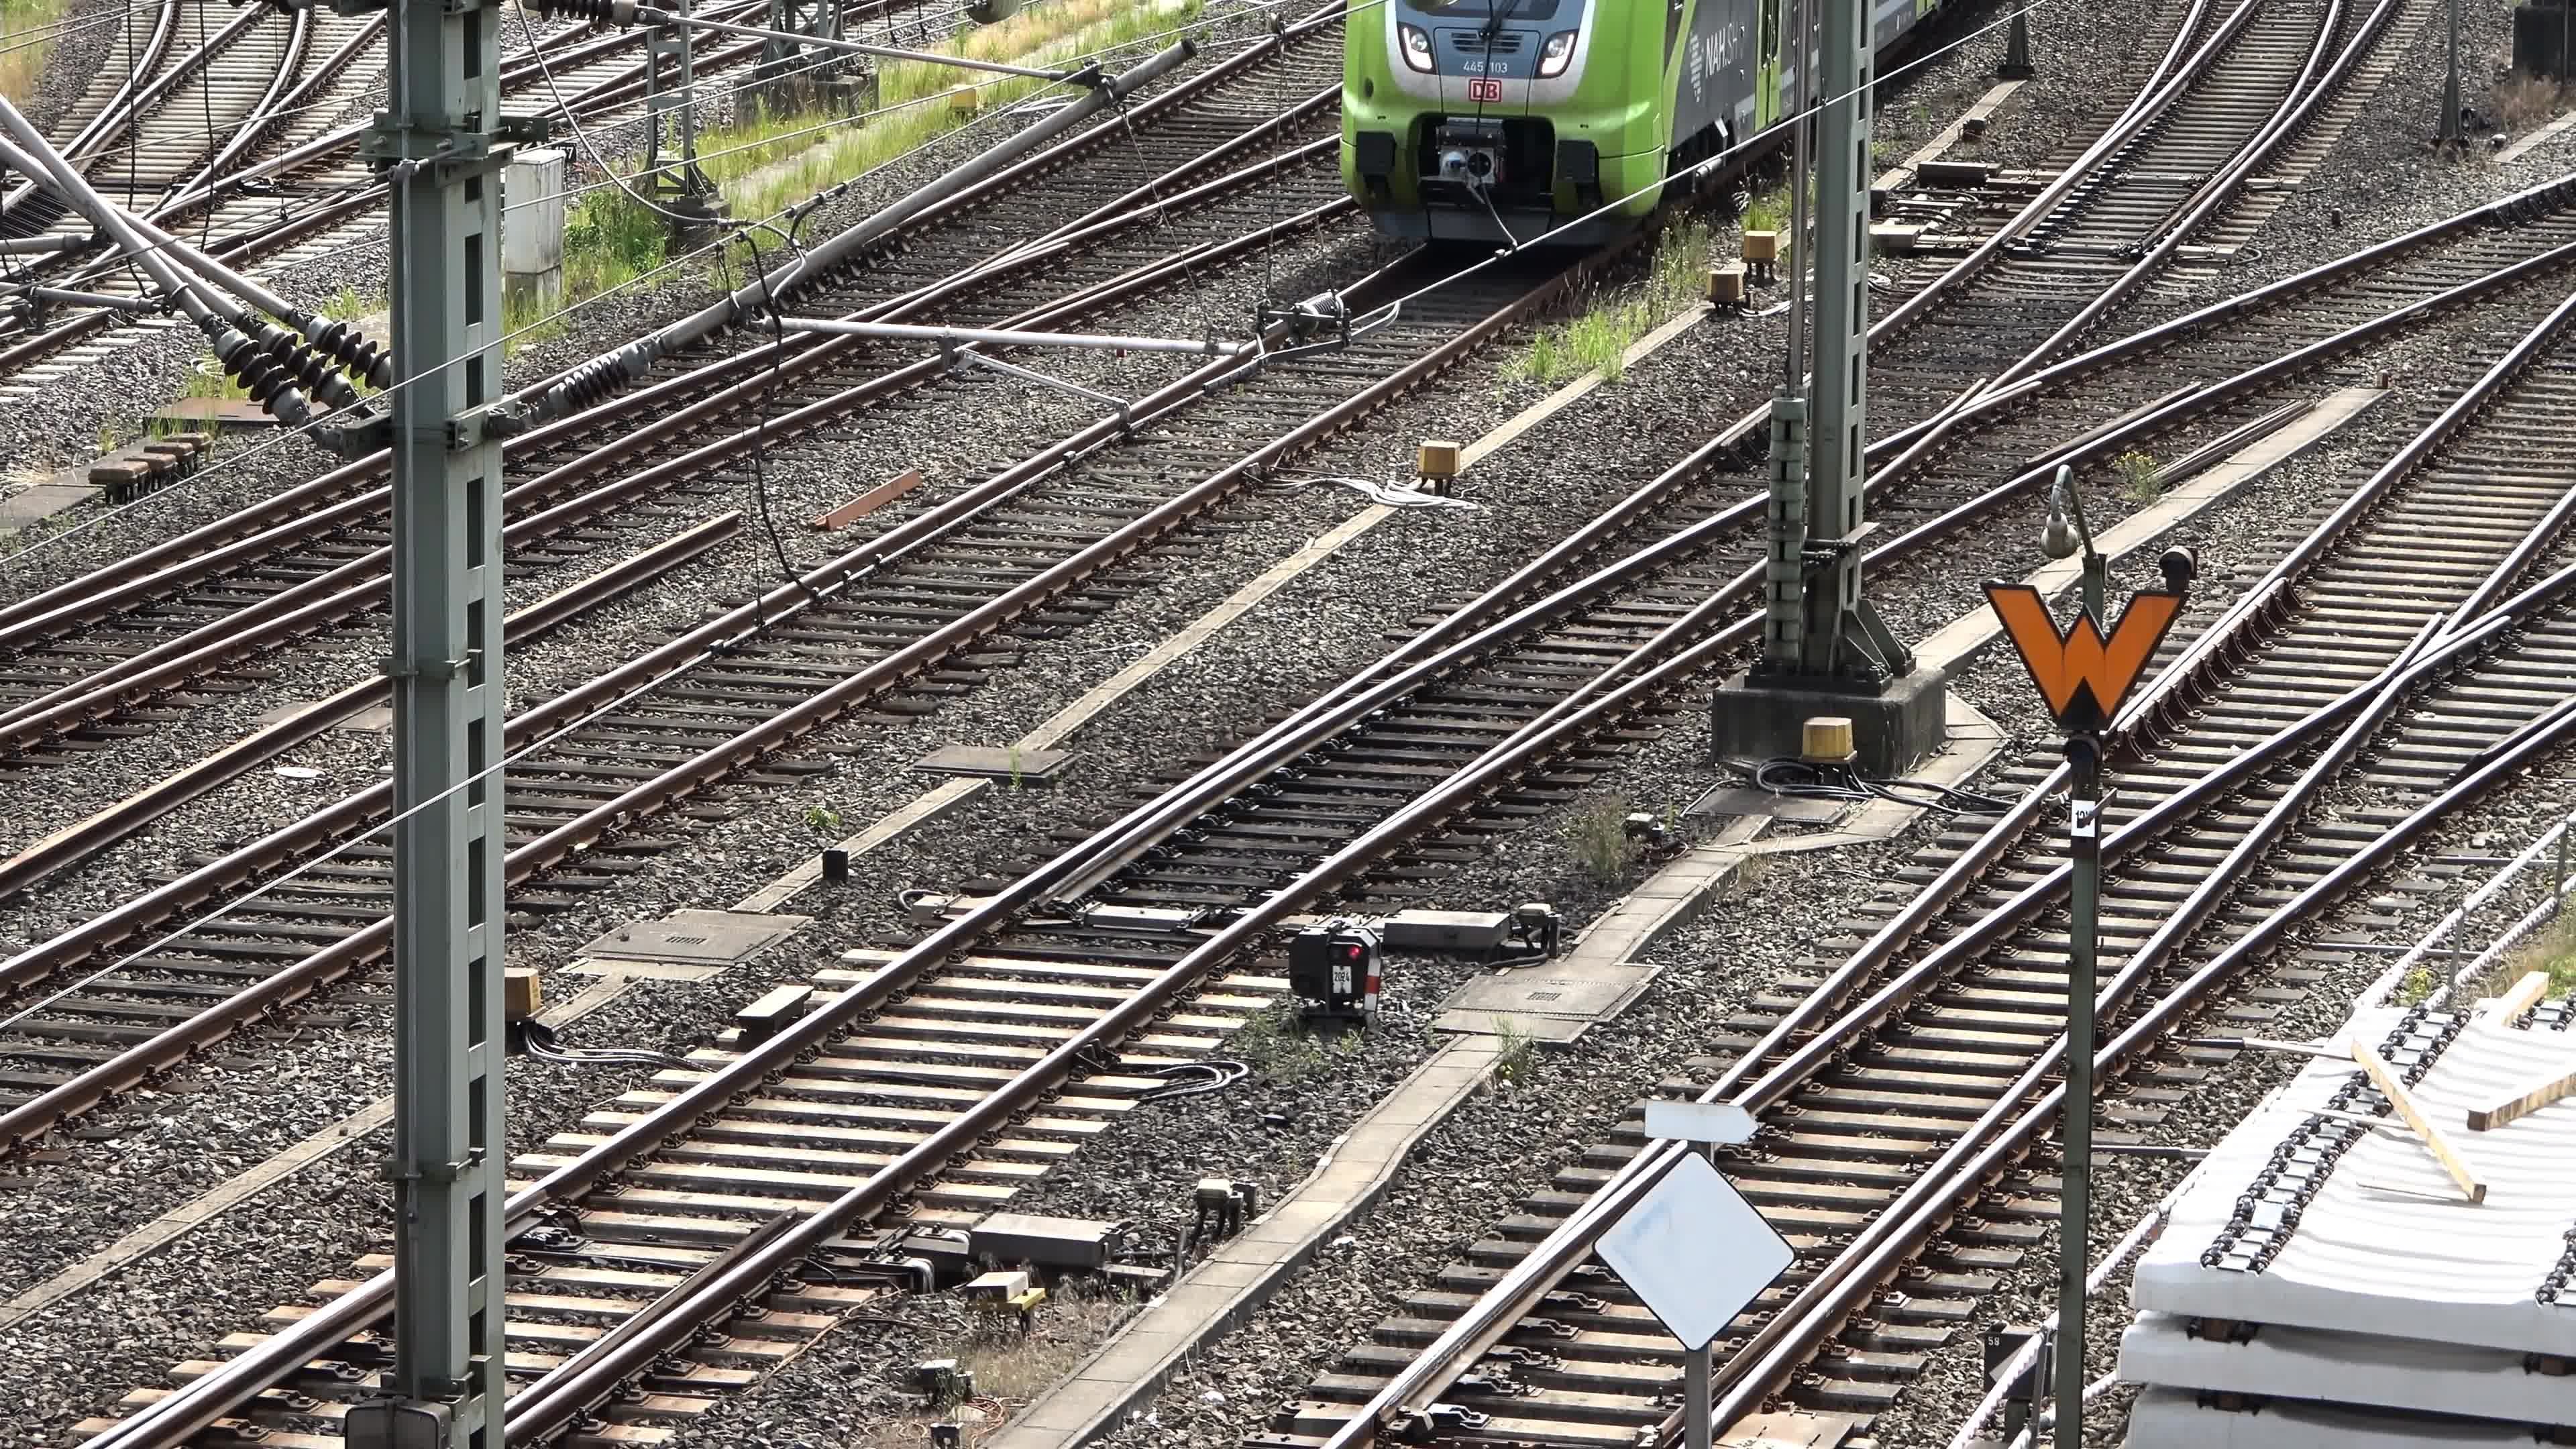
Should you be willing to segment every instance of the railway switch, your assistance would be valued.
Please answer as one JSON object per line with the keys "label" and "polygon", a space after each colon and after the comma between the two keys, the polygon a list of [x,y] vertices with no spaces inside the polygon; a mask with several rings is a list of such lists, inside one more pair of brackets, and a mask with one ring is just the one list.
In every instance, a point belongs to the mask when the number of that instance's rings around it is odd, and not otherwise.
{"label": "railway switch", "polygon": [[1290,944],[1288,973],[1291,992],[1308,1003],[1306,1015],[1358,1019],[1375,1015],[1381,988],[1381,930],[1357,919],[1336,918],[1299,933]]}

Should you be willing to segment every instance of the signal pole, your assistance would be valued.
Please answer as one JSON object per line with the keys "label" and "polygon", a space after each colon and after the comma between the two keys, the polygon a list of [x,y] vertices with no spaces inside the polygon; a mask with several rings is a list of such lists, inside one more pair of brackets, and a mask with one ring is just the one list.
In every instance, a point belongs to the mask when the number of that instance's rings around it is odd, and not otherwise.
{"label": "signal pole", "polygon": [[2448,32],[2446,73],[2441,115],[2436,139],[2442,147],[2456,149],[2466,145],[2461,123],[2462,102],[2460,52],[2461,38],[2460,0],[2448,0],[2447,11]]}
{"label": "signal pole", "polygon": [[[1771,486],[1763,656],[1751,671],[1721,687],[1712,705],[1712,751],[1717,757],[1762,759],[1798,754],[1808,718],[1846,718],[1857,750],[1851,764],[1865,776],[1887,779],[1938,748],[1945,735],[1946,703],[1939,671],[1920,669],[1863,598],[1861,564],[1866,545],[1865,509],[1871,131],[1874,52],[1872,0],[1809,0],[1822,11],[1815,65],[1809,66],[1805,25],[1793,25],[1781,49],[1797,68],[1799,92],[1815,99],[1816,224],[1812,243],[1793,230],[1792,246],[1812,246],[1814,264],[1813,365],[1805,399],[1800,399],[1802,284],[1792,280],[1788,382],[1773,402]],[[1792,215],[1803,216],[1808,134],[1803,104],[1791,115],[1799,150],[1793,173]],[[1792,277],[1807,271],[1801,255]]]}
{"label": "signal pole", "polygon": [[363,145],[390,187],[391,327],[395,382],[390,417],[346,428],[343,448],[390,447],[393,587],[389,676],[393,709],[395,1068],[394,1142],[387,1172],[396,1189],[395,1369],[385,1393],[352,1406],[344,1430],[351,1449],[501,1449],[504,1382],[503,884],[501,455],[490,409],[501,393],[500,177],[518,130],[503,123],[497,85],[500,6],[492,0],[392,0],[388,96]]}
{"label": "signal pole", "polygon": [[[816,79],[798,73],[803,47],[799,41],[775,35],[763,39],[762,60],[756,73],[765,105],[781,113],[794,109],[790,98],[808,93],[816,88]],[[769,0],[767,27],[773,31],[830,40],[842,39],[841,0]]]}
{"label": "signal pole", "polygon": [[1806,621],[1797,661],[1801,675],[1830,676],[1842,671],[1843,619],[1860,608],[1860,536],[1865,439],[1870,158],[1874,69],[1870,0],[1819,0],[1822,10],[1817,141],[1817,217],[1813,245],[1816,263],[1813,384],[1811,389],[1807,531],[1811,541],[1823,540],[1834,556],[1805,580]]}

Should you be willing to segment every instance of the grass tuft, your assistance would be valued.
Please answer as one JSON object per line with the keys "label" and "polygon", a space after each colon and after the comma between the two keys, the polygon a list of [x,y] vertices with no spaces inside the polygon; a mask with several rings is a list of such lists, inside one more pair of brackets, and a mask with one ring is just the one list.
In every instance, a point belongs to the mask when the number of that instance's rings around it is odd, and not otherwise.
{"label": "grass tuft", "polygon": [[1529,1079],[1535,1064],[1536,1050],[1535,1042],[1510,1016],[1498,1016],[1496,1020],[1497,1054],[1490,1072],[1491,1081],[1507,1086],[1518,1086]]}
{"label": "grass tuft", "polygon": [[1625,797],[1612,795],[1580,807],[1564,829],[1582,870],[1599,882],[1610,883],[1621,879],[1635,853],[1635,843],[1627,834],[1625,823],[1629,808]]}
{"label": "grass tuft", "polygon": [[32,99],[50,53],[55,30],[68,8],[68,0],[0,0],[0,94],[21,106]]}
{"label": "grass tuft", "polygon": [[2164,481],[2160,466],[2150,454],[2140,451],[2122,453],[2113,460],[2112,467],[2119,480],[2122,495],[2133,502],[2148,503],[2160,498],[2164,491]]}
{"label": "grass tuft", "polygon": [[1316,1036],[1302,1029],[1294,1004],[1284,1004],[1252,1016],[1226,1040],[1226,1053],[1269,1079],[1288,1082],[1304,1081],[1317,1075],[1329,1064],[1326,1049]]}
{"label": "grass tuft", "polygon": [[2521,132],[2547,121],[2557,112],[2561,98],[2561,88],[2547,79],[2517,72],[2495,85],[2491,96],[2492,107],[2502,127],[2509,132]]}
{"label": "grass tuft", "polygon": [[[718,186],[736,218],[759,219],[918,148],[974,118],[953,111],[941,98],[967,81],[967,72],[923,62],[896,61],[879,69],[878,113],[863,122],[829,127],[819,112],[768,113],[698,134],[703,173]],[[1173,6],[1139,5],[1132,0],[1053,0],[996,25],[973,28],[933,49],[980,59],[1031,64],[1111,51],[1195,18],[1206,0],[1184,0]],[[666,221],[614,186],[589,191],[568,208],[563,306],[574,305],[655,271],[669,260]],[[976,79],[982,111],[1013,103],[1042,88],[1039,81],[1005,76],[989,86]],[[738,241],[724,250],[724,265],[738,278],[753,264],[751,246]],[[757,243],[763,265],[776,265],[777,238],[764,235]]]}
{"label": "grass tuft", "polygon": [[1522,353],[1503,364],[1506,377],[1550,386],[1595,373],[1613,384],[1624,376],[1627,352],[1637,340],[1701,297],[1714,234],[1706,224],[1692,219],[1667,228],[1644,280],[1600,301],[1572,321],[1543,328]]}

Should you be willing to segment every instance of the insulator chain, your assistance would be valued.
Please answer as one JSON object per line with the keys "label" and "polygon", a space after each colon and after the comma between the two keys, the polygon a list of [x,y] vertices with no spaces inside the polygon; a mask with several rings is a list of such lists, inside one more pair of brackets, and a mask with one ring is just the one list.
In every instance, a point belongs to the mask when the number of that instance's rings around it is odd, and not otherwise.
{"label": "insulator chain", "polygon": [[366,385],[381,392],[393,385],[393,365],[389,348],[366,336],[346,321],[334,320],[327,323],[312,344],[333,358]]}
{"label": "insulator chain", "polygon": [[547,391],[549,410],[558,416],[590,406],[627,389],[635,380],[634,372],[620,354],[594,358],[574,370]]}
{"label": "insulator chain", "polygon": [[262,326],[257,341],[278,367],[303,386],[308,395],[333,408],[350,406],[359,401],[359,394],[333,364],[332,358],[314,348],[298,334],[273,325]]}

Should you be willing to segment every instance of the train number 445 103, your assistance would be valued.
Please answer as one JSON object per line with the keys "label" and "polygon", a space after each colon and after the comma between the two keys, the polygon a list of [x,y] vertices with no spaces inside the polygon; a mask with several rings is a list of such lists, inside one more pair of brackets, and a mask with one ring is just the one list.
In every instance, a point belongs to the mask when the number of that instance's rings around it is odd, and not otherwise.
{"label": "train number 445 103", "polygon": [[1478,102],[1499,102],[1502,98],[1503,89],[1502,82],[1495,79],[1470,79],[1467,83],[1468,96],[1470,100]]}

